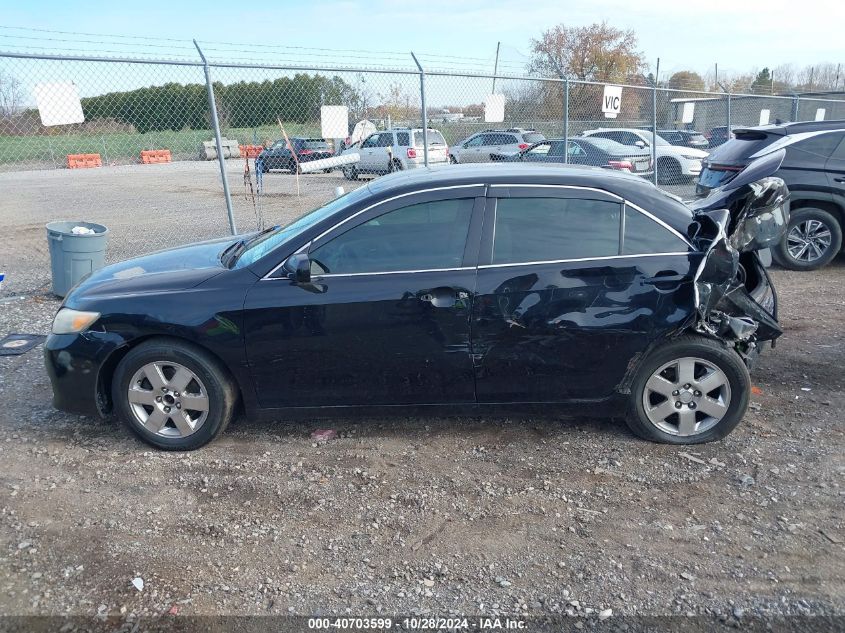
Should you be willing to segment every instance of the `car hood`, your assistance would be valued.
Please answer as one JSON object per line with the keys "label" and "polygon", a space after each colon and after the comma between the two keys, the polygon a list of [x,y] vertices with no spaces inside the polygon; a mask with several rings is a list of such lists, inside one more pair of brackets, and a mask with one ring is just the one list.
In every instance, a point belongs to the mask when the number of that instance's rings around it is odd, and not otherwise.
{"label": "car hood", "polygon": [[231,236],[160,251],[104,267],[85,278],[67,295],[65,303],[71,306],[81,298],[134,294],[167,290],[183,290],[192,288],[227,270],[220,262],[220,253],[237,239]]}

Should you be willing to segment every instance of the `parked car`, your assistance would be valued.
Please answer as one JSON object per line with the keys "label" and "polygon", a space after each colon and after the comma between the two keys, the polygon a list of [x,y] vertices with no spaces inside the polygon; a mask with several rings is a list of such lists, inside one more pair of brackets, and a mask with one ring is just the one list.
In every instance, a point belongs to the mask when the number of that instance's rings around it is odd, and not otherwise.
{"label": "parked car", "polygon": [[[701,160],[707,156],[707,152],[698,149],[674,146],[657,134],[656,140],[656,166],[658,181],[662,184],[682,184],[698,176],[701,170]],[[589,137],[607,138],[628,146],[643,148],[650,148],[655,142],[651,131],[634,128],[602,128],[583,132],[582,136]]]}
{"label": "parked car", "polygon": [[[359,162],[342,168],[344,175],[347,179],[354,180],[361,174],[381,175],[386,173],[424,166],[424,145],[422,128],[394,128],[372,134],[363,140],[358,147],[347,148],[340,154],[358,153],[360,157]],[[428,128],[427,133],[429,152],[429,165],[448,163],[448,145],[439,130]]]}
{"label": "parked car", "polygon": [[300,163],[328,158],[333,156],[328,144],[324,139],[320,138],[290,137],[290,141],[296,156],[291,151],[284,139],[274,142],[272,146],[264,150],[259,154],[258,163],[264,173],[268,172],[272,169],[288,170],[292,173],[296,171],[297,160]]}
{"label": "parked car", "polygon": [[[652,175],[652,156],[649,150],[622,145],[606,138],[591,137],[572,139],[566,144],[563,139],[549,139],[536,143],[523,151],[512,154],[493,154],[493,161],[556,163],[565,163],[564,151],[569,151],[568,162],[574,165],[586,165],[618,170],[642,176]],[[569,150],[564,150],[565,144]]]}
{"label": "parked car", "polygon": [[500,156],[521,151],[540,141],[544,140],[544,135],[532,129],[516,128],[509,128],[500,130],[486,130],[474,134],[459,143],[452,146],[449,153],[449,159],[451,163],[468,163],[489,162]]}
{"label": "parked car", "polygon": [[651,440],[675,444],[701,443],[723,437],[741,421],[749,401],[750,385],[746,364],[766,342],[779,336],[775,293],[755,251],[779,239],[788,209],[783,181],[766,177],[777,168],[771,155],[753,163],[718,193],[691,208],[639,177],[596,168],[563,169],[542,165],[502,164],[412,170],[387,176],[330,202],[287,226],[163,251],[99,269],[72,290],[61,305],[44,348],[56,407],[88,415],[113,411],[142,439],[162,449],[196,449],[220,434],[238,407],[251,417],[319,416],[396,411],[398,406],[421,406],[435,414],[544,405],[551,409],[586,406],[590,414],[626,415],[633,432]]}
{"label": "parked car", "polygon": [[776,175],[785,181],[791,193],[792,216],[784,239],[773,251],[773,258],[781,265],[792,270],[813,270],[829,264],[843,248],[843,228],[845,224],[845,120],[803,122],[734,129],[735,137],[715,150],[706,160],[696,188],[698,195],[707,195],[711,190],[731,181],[745,166],[758,157],[774,151],[785,150],[785,159]]}
{"label": "parked car", "polygon": [[[718,126],[711,129],[710,132],[704,135],[708,142],[708,148],[714,148],[723,144],[729,140],[728,130],[727,126]],[[733,131],[740,126],[731,125],[731,131],[730,138],[734,138]]]}
{"label": "parked car", "polygon": [[704,135],[697,131],[691,130],[671,130],[658,130],[657,134],[673,145],[688,147],[697,149],[706,150],[709,146],[709,141]]}

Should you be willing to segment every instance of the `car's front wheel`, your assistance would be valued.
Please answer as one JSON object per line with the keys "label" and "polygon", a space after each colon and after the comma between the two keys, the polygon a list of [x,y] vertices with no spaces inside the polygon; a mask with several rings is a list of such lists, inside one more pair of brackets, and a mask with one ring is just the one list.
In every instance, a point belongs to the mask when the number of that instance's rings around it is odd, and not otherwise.
{"label": "car's front wheel", "polygon": [[224,430],[232,418],[236,401],[236,391],[228,373],[217,360],[203,350],[192,345],[170,340],[152,340],[130,350],[117,366],[112,383],[112,397],[117,414],[141,439],[159,448],[167,450],[191,450],[201,447],[215,438]]}
{"label": "car's front wheel", "polygon": [[833,215],[823,209],[804,207],[792,211],[786,234],[780,244],[773,249],[773,255],[778,264],[788,269],[804,271],[818,269],[830,263],[836,256],[842,246],[842,228]]}
{"label": "car's front wheel", "polygon": [[658,348],[643,362],[632,384],[627,421],[631,430],[641,437],[656,442],[674,444],[695,444],[717,440],[726,436],[739,424],[747,409],[751,385],[747,368],[737,353],[723,343],[697,336],[683,336]]}

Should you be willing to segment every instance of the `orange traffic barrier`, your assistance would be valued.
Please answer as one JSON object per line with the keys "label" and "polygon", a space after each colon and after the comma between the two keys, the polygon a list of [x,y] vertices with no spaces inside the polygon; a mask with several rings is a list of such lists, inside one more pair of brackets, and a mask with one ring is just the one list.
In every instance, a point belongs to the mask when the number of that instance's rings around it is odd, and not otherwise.
{"label": "orange traffic barrier", "polygon": [[145,164],[170,163],[172,159],[170,150],[165,149],[163,150],[144,150],[140,152],[141,162]]}
{"label": "orange traffic barrier", "polygon": [[85,168],[100,167],[102,166],[102,162],[100,154],[71,154],[67,156],[67,167],[70,169]]}
{"label": "orange traffic barrier", "polygon": [[265,148],[261,145],[239,145],[240,152],[242,157],[251,158],[257,158],[260,154]]}

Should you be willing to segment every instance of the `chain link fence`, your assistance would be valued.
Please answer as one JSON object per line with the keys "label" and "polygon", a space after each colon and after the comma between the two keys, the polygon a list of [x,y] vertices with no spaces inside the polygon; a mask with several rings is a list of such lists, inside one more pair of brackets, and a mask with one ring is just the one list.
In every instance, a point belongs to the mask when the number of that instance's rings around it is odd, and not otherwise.
{"label": "chain link fence", "polygon": [[[649,166],[641,174],[676,194],[691,198],[702,157],[727,139],[730,128],[778,121],[845,119],[845,101],[815,97],[742,95],[654,88],[649,82],[622,86],[617,113],[604,112],[605,84],[562,79],[407,69],[360,69],[215,62],[162,60],[0,53],[0,189],[0,226],[7,244],[0,255],[0,270],[6,269],[9,287],[34,291],[47,283],[47,251],[43,225],[58,218],[100,222],[110,228],[109,259],[113,261],[170,246],[229,234],[231,222],[240,231],[286,222],[334,197],[336,187],[355,188],[366,181],[346,179],[341,170],[298,175],[282,168],[256,174],[256,154],[289,138],[321,141],[321,106],[338,105],[347,107],[350,137],[356,123],[364,121],[363,132],[422,126],[424,101],[429,127],[439,131],[449,147],[460,146],[481,131],[535,130],[549,139],[571,138],[564,153],[542,157],[545,161],[622,168],[635,161]],[[44,110],[68,107],[58,87],[71,85],[81,98],[82,118],[71,124],[45,125]],[[503,95],[504,113],[495,123],[488,122],[491,95]],[[356,138],[326,139],[326,153],[335,154]],[[485,149],[484,160],[510,155],[517,147]],[[218,123],[222,160],[218,155],[214,113]],[[604,152],[598,157],[585,151],[596,146]]]}

